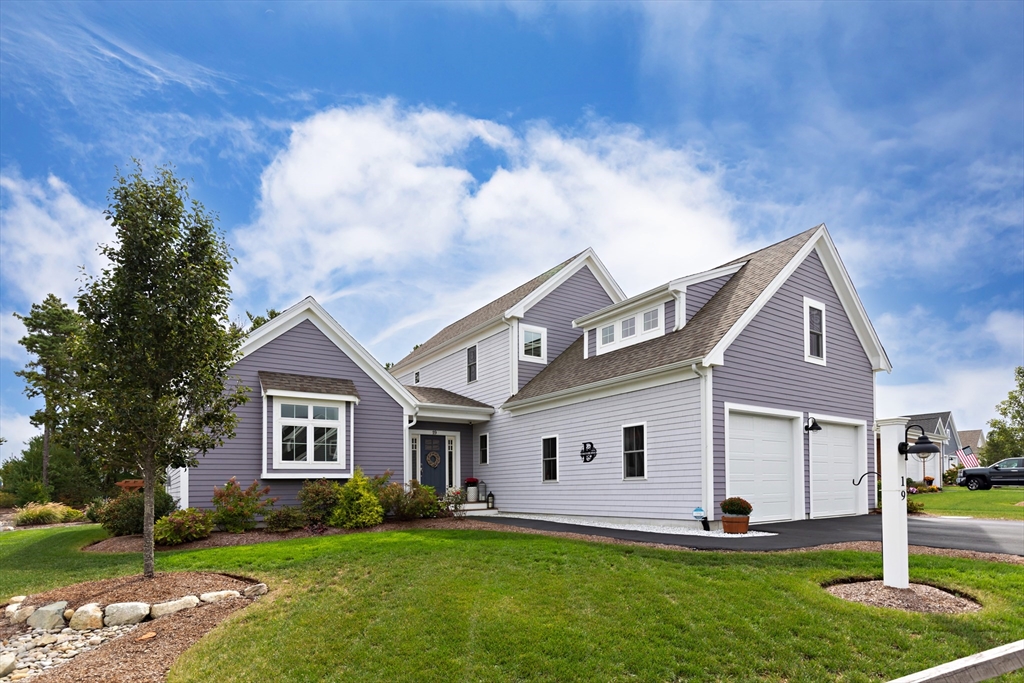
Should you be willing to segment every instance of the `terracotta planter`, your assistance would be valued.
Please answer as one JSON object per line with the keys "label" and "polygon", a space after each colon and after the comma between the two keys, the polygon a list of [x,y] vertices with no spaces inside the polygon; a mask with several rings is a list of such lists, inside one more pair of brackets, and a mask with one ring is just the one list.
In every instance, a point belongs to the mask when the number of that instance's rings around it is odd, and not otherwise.
{"label": "terracotta planter", "polygon": [[749,524],[749,516],[722,515],[722,519],[723,529],[725,533],[736,534],[743,534],[747,533]]}

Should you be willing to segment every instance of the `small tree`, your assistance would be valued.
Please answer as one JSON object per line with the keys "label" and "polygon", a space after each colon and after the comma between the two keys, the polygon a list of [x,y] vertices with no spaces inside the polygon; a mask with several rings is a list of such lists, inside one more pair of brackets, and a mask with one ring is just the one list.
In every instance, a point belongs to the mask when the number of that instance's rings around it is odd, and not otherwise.
{"label": "small tree", "polygon": [[987,436],[986,443],[979,452],[979,459],[983,464],[989,465],[1009,457],[1024,457],[1024,366],[1018,366],[1015,370],[1016,387],[1009,392],[1007,399],[999,403],[996,408],[1001,417],[989,421],[990,431]]}
{"label": "small tree", "polygon": [[144,478],[144,575],[154,576],[154,491],[166,467],[196,466],[198,457],[232,437],[237,419],[233,409],[247,400],[247,388],[229,380],[228,372],[237,357],[242,334],[228,322],[230,291],[228,278],[232,263],[227,244],[216,230],[214,219],[199,202],[190,200],[187,185],[168,168],[158,168],[155,179],[146,179],[138,162],[129,177],[118,174],[106,215],[116,229],[116,243],[100,248],[111,264],[101,275],[88,281],[78,300],[80,310],[88,321],[85,346],[90,361],[85,386],[93,428],[89,433],[94,447],[108,465],[134,467]]}
{"label": "small tree", "polygon": [[43,427],[41,479],[44,488],[48,487],[51,443],[58,428],[68,422],[78,376],[73,350],[84,332],[84,319],[55,295],[49,294],[41,304],[33,304],[28,315],[13,314],[25,324],[27,334],[18,341],[35,359],[30,361],[24,370],[15,372],[26,381],[24,391],[30,398],[42,397],[45,404],[30,417],[32,424]]}

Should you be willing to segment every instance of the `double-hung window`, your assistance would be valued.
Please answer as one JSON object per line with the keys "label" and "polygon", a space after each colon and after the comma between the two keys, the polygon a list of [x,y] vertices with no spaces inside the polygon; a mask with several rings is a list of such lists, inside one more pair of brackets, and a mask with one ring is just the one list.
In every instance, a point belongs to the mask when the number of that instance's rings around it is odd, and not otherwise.
{"label": "double-hung window", "polygon": [[345,403],[340,402],[314,401],[306,402],[290,398],[282,398],[275,401],[276,412],[274,423],[275,440],[274,445],[274,459],[276,467],[317,467],[344,468],[343,446],[344,442]]}
{"label": "double-hung window", "polygon": [[489,434],[481,434],[479,437],[479,460],[480,464],[488,464],[489,460]]}
{"label": "double-hung window", "polygon": [[824,304],[805,297],[804,302],[804,328],[805,360],[814,363],[824,365],[826,360],[826,309]]}
{"label": "double-hung window", "polygon": [[557,436],[552,437],[547,437],[542,439],[542,477],[544,482],[558,482]]}
{"label": "double-hung window", "polygon": [[642,478],[646,477],[645,456],[645,425],[623,426],[623,478]]}
{"label": "double-hung window", "polygon": [[467,382],[474,382],[477,378],[477,346],[474,346],[467,348]]}

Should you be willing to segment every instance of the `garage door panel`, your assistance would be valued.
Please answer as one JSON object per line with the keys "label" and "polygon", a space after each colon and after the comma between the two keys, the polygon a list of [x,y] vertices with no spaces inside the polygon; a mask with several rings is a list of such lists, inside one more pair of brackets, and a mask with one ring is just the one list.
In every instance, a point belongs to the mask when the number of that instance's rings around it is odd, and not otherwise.
{"label": "garage door panel", "polygon": [[729,411],[729,450],[728,481],[729,495],[745,498],[754,506],[751,522],[786,520],[792,519],[794,489],[793,482],[794,462],[794,450],[791,419],[735,412]]}
{"label": "garage door panel", "polygon": [[856,426],[822,423],[822,430],[813,435],[811,441],[811,464],[812,474],[811,515],[816,517],[857,514],[857,490],[853,483],[860,471],[858,464],[858,430]]}

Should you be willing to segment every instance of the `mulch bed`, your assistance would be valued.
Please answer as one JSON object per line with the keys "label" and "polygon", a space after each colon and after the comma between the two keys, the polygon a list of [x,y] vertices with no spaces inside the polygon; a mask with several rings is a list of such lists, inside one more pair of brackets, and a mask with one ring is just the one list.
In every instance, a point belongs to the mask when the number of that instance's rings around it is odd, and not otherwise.
{"label": "mulch bed", "polygon": [[923,613],[958,614],[978,611],[982,606],[971,600],[928,585],[911,583],[907,590],[884,586],[882,581],[875,581],[862,581],[830,585],[825,588],[828,592],[842,599],[876,607],[883,607]]}
{"label": "mulch bed", "polygon": [[59,588],[28,596],[23,604],[37,607],[59,601],[67,601],[69,608],[76,609],[84,604],[97,603],[105,605],[122,602],[140,601],[152,604],[218,590],[242,590],[255,581],[249,581],[223,574],[206,572],[161,572],[148,579],[141,575],[128,576],[81,583]]}

